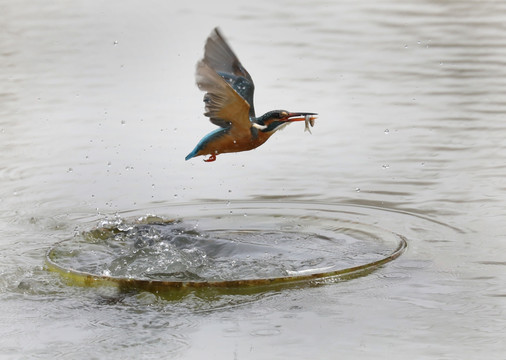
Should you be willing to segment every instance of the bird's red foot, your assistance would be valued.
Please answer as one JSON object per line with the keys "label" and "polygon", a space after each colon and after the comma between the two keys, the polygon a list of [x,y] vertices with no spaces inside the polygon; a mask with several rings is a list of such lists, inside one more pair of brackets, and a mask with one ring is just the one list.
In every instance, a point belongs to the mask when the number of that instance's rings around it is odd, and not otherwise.
{"label": "bird's red foot", "polygon": [[212,162],[216,160],[216,155],[212,154],[206,159],[203,160],[206,162]]}

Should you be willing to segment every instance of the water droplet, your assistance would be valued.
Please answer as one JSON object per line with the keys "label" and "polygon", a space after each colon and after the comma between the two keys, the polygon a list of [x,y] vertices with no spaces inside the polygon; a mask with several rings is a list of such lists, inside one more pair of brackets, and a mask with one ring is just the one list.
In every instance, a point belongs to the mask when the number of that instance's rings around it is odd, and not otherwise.
{"label": "water droplet", "polygon": [[357,192],[360,192],[361,190],[361,189],[357,187],[358,188],[355,188],[356,193]]}
{"label": "water droplet", "polygon": [[113,45],[118,45],[118,41],[116,39],[113,43]]}
{"label": "water droplet", "polygon": [[69,173],[73,172],[73,168],[69,167],[67,171],[67,173]]}
{"label": "water droplet", "polygon": [[383,164],[382,167],[384,169],[388,169],[389,168],[389,164]]}
{"label": "water droplet", "polygon": [[109,167],[113,164],[109,161],[108,163],[107,163],[108,168]]}
{"label": "water droplet", "polygon": [[390,131],[388,130],[390,129],[385,129],[384,132],[387,136],[388,135]]}
{"label": "water droplet", "polygon": [[425,166],[425,163],[423,162],[421,162],[421,166]]}
{"label": "water droplet", "polygon": [[126,121],[125,120],[121,120],[121,124],[124,125],[126,124]]}

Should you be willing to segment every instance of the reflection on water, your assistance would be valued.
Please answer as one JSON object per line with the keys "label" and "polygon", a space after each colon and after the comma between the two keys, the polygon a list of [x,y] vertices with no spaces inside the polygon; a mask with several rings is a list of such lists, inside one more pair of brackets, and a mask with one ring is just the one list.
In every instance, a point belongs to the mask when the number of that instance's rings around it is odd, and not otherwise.
{"label": "reflection on water", "polygon": [[[506,79],[505,2],[268,2],[206,2],[198,5],[157,2],[143,8],[132,2],[102,4],[78,1],[71,7],[22,1],[2,6],[0,45],[0,250],[0,286],[2,355],[13,358],[23,356],[76,358],[107,354],[117,357],[140,353],[147,357],[171,356],[182,358],[324,358],[333,353],[352,358],[371,357],[477,357],[497,358],[504,354],[504,248],[506,124]],[[144,216],[176,203],[201,204],[203,199],[218,201],[226,212],[239,200],[258,200],[276,205],[296,201],[362,205],[388,212],[351,211],[349,218],[407,236],[410,246],[403,256],[374,273],[353,281],[324,286],[275,290],[259,294],[206,294],[191,291],[178,301],[166,301],[148,293],[118,294],[109,290],[66,287],[43,269],[45,251],[56,241],[68,238],[119,212]],[[194,69],[209,30],[219,25],[255,81],[257,112],[283,108],[299,111],[314,110],[320,114],[311,136],[294,123],[255,151],[224,155],[213,164],[183,161],[187,152],[212,125],[203,116],[202,95],[194,84]],[[317,205],[308,216],[320,213]]]}

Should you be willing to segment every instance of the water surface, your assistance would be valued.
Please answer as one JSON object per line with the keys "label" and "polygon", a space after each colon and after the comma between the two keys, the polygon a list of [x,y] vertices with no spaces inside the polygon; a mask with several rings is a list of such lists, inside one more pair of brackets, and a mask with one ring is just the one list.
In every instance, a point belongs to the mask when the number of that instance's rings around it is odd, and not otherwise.
{"label": "water surface", "polygon": [[[352,358],[430,359],[501,358],[505,352],[505,314],[506,122],[506,5],[501,2],[297,2],[285,1],[170,3],[156,1],[141,5],[132,1],[101,3],[78,1],[71,6],[25,1],[0,3],[0,249],[1,352],[5,358],[170,358],[294,359],[347,357]],[[410,246],[402,257],[367,276],[345,282],[241,294],[190,292],[177,301],[168,301],[148,292],[120,294],[109,289],[68,287],[55,275],[44,270],[44,254],[52,244],[122,214],[172,216],[165,211],[174,204],[221,203],[224,209],[236,202],[253,200],[280,205],[295,202],[357,206],[357,220],[407,237]],[[203,163],[199,158],[184,162],[184,157],[212,126],[203,116],[202,95],[194,84],[194,65],[202,55],[205,37],[218,24],[255,81],[257,113],[279,108],[320,113],[311,136],[295,123],[252,152],[220,155],[214,164]]]}

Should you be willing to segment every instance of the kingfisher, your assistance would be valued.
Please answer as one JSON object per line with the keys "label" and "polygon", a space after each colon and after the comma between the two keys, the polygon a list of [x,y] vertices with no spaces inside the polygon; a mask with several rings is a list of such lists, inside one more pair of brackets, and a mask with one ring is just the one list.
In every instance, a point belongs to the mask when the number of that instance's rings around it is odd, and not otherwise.
{"label": "kingfisher", "polygon": [[276,110],[270,111],[256,118],[253,101],[254,91],[253,80],[225,40],[218,28],[214,28],[206,42],[203,59],[197,63],[196,74],[196,82],[199,89],[206,92],[204,97],[205,111],[204,115],[209,118],[211,122],[220,127],[202,138],[193,150],[186,156],[185,160],[202,155],[209,155],[205,162],[215,161],[218,154],[245,151],[253,149],[261,145],[269,139],[274,133],[292,122],[299,121],[306,121],[306,130],[309,123],[313,126],[316,113],[300,112],[291,112],[284,110]]}

